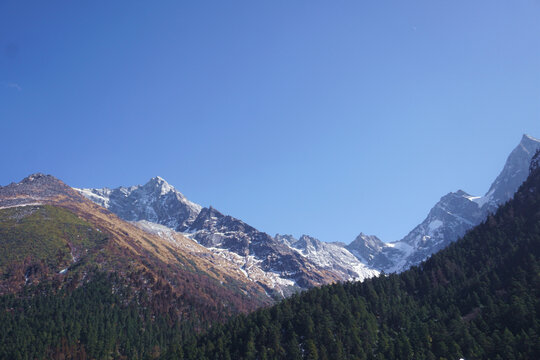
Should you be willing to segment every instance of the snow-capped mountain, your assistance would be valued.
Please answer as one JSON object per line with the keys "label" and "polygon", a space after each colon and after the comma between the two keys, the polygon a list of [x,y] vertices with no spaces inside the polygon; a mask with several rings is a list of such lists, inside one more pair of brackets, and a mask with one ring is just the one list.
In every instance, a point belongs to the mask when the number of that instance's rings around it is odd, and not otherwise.
{"label": "snow-capped mountain", "polygon": [[299,252],[299,253],[307,258],[318,267],[332,272],[339,276],[341,280],[347,280],[360,281],[370,277],[376,276],[379,272],[367,266],[341,244],[323,242],[315,238],[303,234],[299,239],[295,239],[292,235],[284,235],[276,234],[275,239],[280,242]]}
{"label": "snow-capped mountain", "polygon": [[388,243],[362,235],[358,236],[347,248],[362,261],[375,268],[387,272],[403,271],[409,267],[418,264],[429,256],[465,234],[468,230],[482,222],[488,214],[493,212],[502,204],[511,199],[519,187],[525,180],[529,173],[529,165],[533,156],[540,147],[540,140],[525,134],[518,145],[510,154],[503,169],[484,196],[473,196],[462,190],[450,193],[442,197],[430,211],[425,220],[399,241]]}
{"label": "snow-capped mountain", "polygon": [[162,178],[158,176],[151,179],[144,185],[140,185],[128,187],[121,187],[114,189],[103,188],[101,189],[78,189],[85,197],[106,208],[125,220],[132,221],[136,221],[145,220],[166,226],[177,231],[183,231],[193,222],[201,210],[201,206],[186,199],[186,197],[169,184]]}
{"label": "snow-capped mountain", "polygon": [[261,276],[272,277],[281,292],[289,293],[297,290],[298,287],[303,289],[335,281],[340,279],[332,273],[318,267],[307,258],[265,233],[261,232],[240,220],[224,214],[211,207],[203,208],[196,219],[184,234],[195,240],[200,244],[226,257],[235,258],[248,277],[258,282]]}
{"label": "snow-capped mountain", "polygon": [[360,234],[351,244],[326,243],[305,235],[298,239],[288,235],[270,236],[233,217],[225,215],[212,208],[204,208],[188,200],[159,176],[142,186],[122,187],[115,189],[84,189],[78,190],[88,198],[112,211],[125,220],[134,221],[144,220],[162,225],[184,234],[223,258],[233,262],[250,279],[265,285],[267,289],[286,295],[295,289],[343,280],[359,280],[376,275],[378,271],[399,272],[419,263],[435,252],[461,237],[470,229],[481,222],[501,204],[509,200],[528,175],[530,162],[536,150],[540,148],[540,141],[525,134],[520,143],[510,154],[502,171],[484,196],[473,196],[461,190],[444,195],[431,210],[425,220],[399,241],[385,243],[375,236]]}
{"label": "snow-capped mountain", "polygon": [[387,244],[374,235],[367,235],[363,233],[360,233],[355,240],[344,247],[348,250],[363,263],[375,269],[386,269],[394,264],[389,253],[394,253],[396,256],[400,254],[399,250],[388,247]]}
{"label": "snow-capped mountain", "polygon": [[536,152],[540,147],[540,140],[528,135],[523,135],[522,139],[518,146],[511,152],[502,171],[495,180],[488,191],[484,196],[473,200],[483,208],[493,211],[500,205],[511,199],[521,184],[525,181],[529,174],[529,167],[532,159]]}
{"label": "snow-capped mountain", "polygon": [[[204,208],[188,200],[179,192],[160,177],[155,177],[143,186],[122,187],[115,189],[76,189],[89,199],[113,212],[121,218],[133,222],[146,231],[154,233],[160,226],[151,226],[152,223],[164,226],[174,231],[179,232],[207,248],[227,261],[233,263],[251,280],[263,285],[270,294],[288,295],[298,290],[342,280],[340,276],[317,266],[297,251],[266,234],[233,217],[225,215],[213,208]],[[160,228],[157,234],[167,239],[171,239],[172,234]]]}
{"label": "snow-capped mountain", "polygon": [[160,225],[127,222],[89,200],[54,176],[35,173],[19,182],[0,187],[0,234],[0,253],[1,257],[0,294],[18,293],[23,286],[53,280],[58,291],[61,287],[80,288],[98,273],[113,273],[118,275],[118,289],[128,286],[140,306],[147,306],[155,298],[160,304],[159,311],[177,311],[177,316],[188,317],[186,310],[205,312],[204,316],[217,312],[237,312],[270,304],[266,287],[246,279],[243,273],[233,264],[215,255],[210,251],[179,233]]}

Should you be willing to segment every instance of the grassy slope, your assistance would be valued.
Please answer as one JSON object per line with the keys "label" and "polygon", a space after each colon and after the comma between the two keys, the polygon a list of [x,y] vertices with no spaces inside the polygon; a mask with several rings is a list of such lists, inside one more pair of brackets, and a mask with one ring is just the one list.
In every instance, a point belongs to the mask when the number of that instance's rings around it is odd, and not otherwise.
{"label": "grassy slope", "polygon": [[18,267],[22,264],[29,266],[37,264],[44,266],[44,271],[57,272],[73,263],[73,256],[78,257],[83,253],[92,252],[95,248],[103,246],[107,241],[107,236],[88,223],[66,209],[48,205],[42,206],[26,206],[9,208],[0,210],[0,276],[8,277],[17,275],[10,273],[14,267]]}

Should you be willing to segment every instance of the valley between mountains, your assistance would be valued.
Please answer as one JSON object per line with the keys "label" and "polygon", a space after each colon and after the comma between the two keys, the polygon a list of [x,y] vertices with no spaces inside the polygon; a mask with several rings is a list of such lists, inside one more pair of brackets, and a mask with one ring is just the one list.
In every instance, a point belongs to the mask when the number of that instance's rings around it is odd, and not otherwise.
{"label": "valley between mountains", "polygon": [[374,235],[361,234],[348,245],[338,241],[327,243],[305,234],[298,239],[290,235],[278,234],[271,236],[252,227],[242,221],[211,207],[205,208],[191,201],[160,177],[153,178],[144,185],[107,189],[77,189],[82,195],[148,232],[167,238],[180,234],[205,247],[210,253],[221,258],[240,270],[249,280],[262,285],[271,295],[286,296],[300,289],[306,289],[318,284],[331,283],[335,281],[358,281],[375,276],[383,271],[387,273],[400,272],[418,264],[460,237],[511,198],[526,178],[530,161],[536,150],[540,148],[540,140],[524,134],[519,144],[510,154],[503,169],[484,196],[475,196],[460,190],[446,194],[432,208],[423,222],[414,228],[401,240],[386,243]]}
{"label": "valley between mountains", "polygon": [[[395,312],[399,309],[427,319],[439,317],[431,305],[450,306],[441,296],[440,284],[451,284],[467,299],[454,305],[455,314],[440,316],[448,327],[456,325],[450,320],[476,319],[487,305],[498,316],[507,316],[506,302],[488,305],[492,296],[483,293],[471,298],[470,291],[475,285],[456,266],[482,252],[472,240],[494,232],[492,223],[510,226],[513,230],[500,235],[493,254],[494,264],[487,257],[486,272],[469,269],[474,279],[489,274],[489,281],[502,299],[506,299],[507,290],[500,285],[513,279],[502,275],[500,282],[491,273],[511,272],[516,261],[526,255],[516,243],[506,258],[503,254],[513,231],[530,240],[525,241],[531,255],[537,254],[536,220],[526,218],[539,214],[532,197],[537,196],[539,140],[525,134],[509,156],[503,169],[484,196],[473,196],[461,190],[447,194],[431,209],[425,220],[400,241],[384,242],[376,236],[361,234],[349,244],[323,242],[310,236],[270,235],[212,207],[203,207],[190,200],[160,177],[153,177],[147,184],[113,189],[74,189],[52,175],[32,174],[21,181],[0,187],[0,316],[4,332],[0,337],[0,358],[80,358],[172,358],[209,359],[214,354],[228,354],[240,359],[285,358],[285,354],[296,354],[295,359],[308,358],[308,354],[327,354],[322,358],[350,359],[344,354],[333,358],[323,344],[339,352],[396,358],[410,358],[396,353],[410,354],[404,339],[395,337],[402,324],[418,322],[417,318],[405,318]],[[440,349],[427,338],[418,339],[426,356],[433,354],[477,354],[479,358],[489,358],[494,353],[489,339],[483,344],[469,345],[457,341],[433,324],[429,327],[434,334],[442,331]],[[520,311],[523,316],[509,331],[527,333],[512,341],[529,347],[525,354],[537,351],[530,343],[536,339],[537,317],[531,312],[536,300],[527,297]],[[298,307],[298,316],[303,317],[323,309],[315,298],[309,300],[313,294],[320,294],[332,315],[311,314],[320,318],[327,333],[316,332],[311,320],[296,318],[289,306]],[[283,339],[272,345],[253,338],[262,328],[277,332],[263,336]],[[236,315],[271,306],[277,302],[271,313],[260,312],[226,322]],[[475,324],[491,336],[498,323]],[[443,255],[424,261],[449,246],[452,250],[446,263]],[[533,275],[518,285],[528,289],[539,280]],[[365,322],[365,335],[360,336],[353,324]],[[350,294],[357,292],[371,303],[368,307]],[[528,225],[513,220],[514,208]],[[359,314],[354,315],[342,309],[344,302]],[[457,245],[471,248],[472,254],[461,253]],[[524,293],[514,289],[507,291],[518,299]],[[526,322],[527,311],[533,316],[534,324]],[[382,345],[381,341],[396,341],[395,346]],[[344,339],[349,335],[359,339],[349,343]],[[511,200],[520,187],[520,200]],[[522,190],[530,171],[534,176]],[[420,272],[427,266],[431,278]],[[322,288],[299,296],[300,291]],[[395,310],[389,309],[387,303],[396,302]],[[424,300],[429,302],[429,309],[422,310]],[[351,329],[343,330],[344,323],[351,323]],[[209,335],[195,336],[212,328]],[[454,300],[455,292],[443,295]],[[395,273],[386,280],[382,273]],[[452,245],[463,236],[468,240]],[[415,284],[417,274],[423,285]],[[424,289],[432,299],[423,298]],[[36,328],[47,336],[36,335]],[[333,324],[334,317],[344,320]]]}

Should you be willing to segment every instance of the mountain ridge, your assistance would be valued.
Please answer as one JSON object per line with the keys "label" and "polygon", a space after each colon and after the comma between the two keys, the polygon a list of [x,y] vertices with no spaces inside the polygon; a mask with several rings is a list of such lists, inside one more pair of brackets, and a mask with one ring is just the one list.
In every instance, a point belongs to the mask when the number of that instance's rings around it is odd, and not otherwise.
{"label": "mountain ridge", "polygon": [[353,252],[357,249],[364,249],[364,256],[375,260],[368,260],[368,264],[379,270],[387,272],[399,272],[419,263],[434,253],[444,248],[449,244],[465,234],[468,230],[482,222],[489,214],[494,212],[501,205],[511,199],[513,195],[528,176],[530,163],[535,153],[540,147],[540,140],[524,133],[520,142],[509,155],[501,171],[484,196],[473,196],[462,190],[446,194],[431,208],[426,218],[403,238],[397,241],[385,243],[380,247],[369,250],[369,246],[362,244],[365,240],[359,237],[346,247]]}
{"label": "mountain ridge", "polygon": [[[0,287],[14,293],[23,290],[28,283],[30,273],[35,281],[50,279],[52,275],[59,280],[72,282],[74,286],[80,286],[83,280],[96,271],[118,273],[123,281],[131,282],[134,287],[149,293],[161,293],[164,286],[168,289],[166,295],[170,301],[167,310],[177,312],[179,316],[191,316],[184,312],[190,306],[209,308],[203,317],[217,318],[232,313],[250,310],[272,302],[261,285],[248,279],[232,265],[208,252],[205,248],[179,234],[172,241],[145,231],[131,223],[124,221],[108,210],[92,202],[75,190],[51,175],[33,174],[21,181],[0,188],[0,213],[2,217],[0,224],[4,236],[0,246],[0,253],[7,254],[21,250],[19,245],[37,241],[35,245],[29,244],[30,248],[39,245],[42,250],[38,252],[23,252],[24,261],[16,261],[6,258],[1,269]],[[45,224],[52,234],[58,233],[53,243],[47,234],[39,231],[42,226],[32,222],[21,228],[22,221],[28,222],[33,214],[46,213],[39,220],[39,224]],[[101,234],[107,239],[94,249],[91,241],[80,243],[79,238],[86,237],[86,229],[95,234]],[[218,303],[212,296],[216,294],[221,294]],[[61,257],[54,257],[59,250]]]}
{"label": "mountain ridge", "polygon": [[[423,222],[414,227],[403,239],[386,243],[373,235],[360,234],[351,243],[344,245],[325,243],[306,235],[301,243],[292,236],[278,235],[272,237],[231,216],[224,215],[212,207],[206,208],[191,202],[160,177],[154,177],[147,184],[113,189],[77,189],[84,195],[108,208],[124,219],[135,221],[145,220],[157,223],[178,231],[226,257],[243,256],[252,256],[262,271],[268,274],[278,272],[287,285],[294,276],[283,268],[276,267],[277,261],[268,261],[269,249],[277,251],[278,257],[286,254],[292,259],[289,249],[303,257],[303,266],[296,265],[296,269],[305,268],[305,264],[310,264],[315,268],[328,271],[327,279],[319,278],[312,284],[344,280],[359,280],[376,275],[379,271],[390,272],[399,272],[419,263],[435,252],[447,246],[483,220],[500,205],[509,200],[528,174],[529,163],[536,149],[540,148],[540,140],[528,135],[523,135],[519,144],[509,155],[502,170],[484,196],[474,196],[461,189],[444,195],[432,208]],[[254,269],[254,261],[236,259],[241,269]],[[266,251],[258,252],[261,248],[251,245],[261,241],[269,246]],[[180,194],[167,203],[162,197],[169,193]],[[308,281],[301,280],[301,288],[313,285]],[[165,184],[166,191],[152,184]],[[352,261],[351,255],[357,258]]]}
{"label": "mountain ridge", "polygon": [[[540,279],[540,173],[538,166],[539,151],[531,174],[512,199],[500,207],[483,222],[458,240],[420,264],[400,274],[391,274],[368,279],[364,282],[340,283],[313,289],[286,299],[273,307],[261,310],[213,329],[198,337],[197,346],[186,347],[186,355],[194,348],[201,352],[190,359],[216,357],[242,359],[359,359],[538,359],[540,355],[539,333]],[[226,344],[218,348],[214,344]]]}
{"label": "mountain ridge", "polygon": [[[144,249],[148,272],[132,272],[127,287],[118,279],[128,274],[120,272],[98,273],[90,280],[80,269],[88,255],[70,254],[67,247],[58,261],[54,252],[44,260],[51,261],[55,270],[51,282],[35,285],[36,278],[42,270],[38,264],[22,263],[24,272],[11,271],[2,273],[0,285],[9,277],[27,278],[22,292],[0,297],[0,358],[74,358],[247,359],[264,358],[359,359],[464,358],[486,359],[513,358],[533,359],[539,356],[538,335],[540,233],[539,152],[530,164],[531,175],[511,201],[505,204],[457,242],[403,273],[375,277],[362,282],[348,282],[319,287],[292,296],[273,307],[260,309],[247,316],[239,316],[224,324],[214,323],[208,329],[200,322],[186,324],[188,314],[199,313],[205,315],[214,312],[217,304],[185,302],[193,291],[205,286],[201,277],[184,278],[186,285],[195,282],[180,298],[174,297],[169,283],[151,267],[155,255],[166,256],[166,245],[186,238],[170,228],[143,221],[130,223],[116,219],[115,215],[57,182],[44,180],[44,187],[38,186],[34,178],[0,190],[0,205],[10,206],[0,210],[0,231],[6,229],[6,222],[17,227],[30,216],[39,215],[40,222],[24,228],[32,232],[34,242],[52,237],[51,232],[37,233],[44,221],[59,220],[58,230],[73,225],[77,231],[69,235],[73,238],[91,231],[96,237],[103,237],[107,251],[112,244],[107,238],[130,232],[131,244],[135,251]],[[318,246],[313,238],[283,236],[283,240],[300,247]],[[101,241],[92,241],[99,248],[88,252],[101,258],[102,271],[112,258],[102,254]],[[148,226],[162,238],[169,237],[166,243],[132,227]],[[68,276],[80,274],[85,283],[77,287],[75,278],[56,289]],[[376,249],[379,239],[362,234],[361,238]],[[112,254],[116,261],[121,261],[128,248],[122,247]],[[183,305],[184,316],[178,317],[169,305]],[[90,221],[100,215],[112,222],[110,226]],[[226,293],[212,292],[205,297],[223,300]],[[160,251],[139,246],[150,240]],[[53,205],[31,205],[35,200],[50,201]],[[61,209],[65,217],[55,217],[54,208]],[[2,256],[12,251],[0,251],[0,267],[2,271]],[[192,245],[204,250],[202,246],[191,241]],[[71,260],[74,264],[60,271]],[[65,189],[62,193],[54,192],[55,188]],[[208,330],[198,335],[197,330]]]}
{"label": "mountain ridge", "polygon": [[[360,279],[377,274],[379,272],[368,270],[359,271],[362,265],[357,262],[342,271],[334,271],[332,267],[320,267],[299,251],[258,230],[239,219],[223,214],[215,208],[197,205],[197,213],[191,211],[192,217],[186,220],[187,199],[176,196],[168,203],[163,200],[164,192],[161,188],[153,185],[158,178],[154,177],[147,184],[113,189],[77,189],[82,195],[114,212],[120,217],[130,221],[147,221],[167,226],[202,245],[217,255],[237,264],[239,269],[251,280],[264,284],[268,292],[282,296],[287,296],[299,290],[337,281]],[[167,184],[167,193],[181,194],[175,188]],[[180,216],[174,213],[181,208]],[[159,183],[166,183],[162,178]],[[344,263],[340,267],[348,265]],[[176,220],[181,218],[182,222]]]}
{"label": "mountain ridge", "polygon": [[[178,231],[183,231],[193,222],[203,207],[188,200],[185,196],[170,185],[159,175],[150,179],[146,184],[127,187],[121,187],[113,189],[106,188],[98,189],[76,189],[86,197],[115,213],[125,220],[132,221],[146,220],[170,227]],[[157,197],[153,196],[158,193]]]}

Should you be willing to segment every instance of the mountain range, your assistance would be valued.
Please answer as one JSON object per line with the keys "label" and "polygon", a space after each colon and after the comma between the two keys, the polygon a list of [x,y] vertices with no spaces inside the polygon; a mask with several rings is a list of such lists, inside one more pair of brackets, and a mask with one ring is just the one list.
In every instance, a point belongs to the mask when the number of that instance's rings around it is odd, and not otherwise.
{"label": "mountain range", "polygon": [[446,194],[432,208],[423,222],[418,225],[399,241],[385,243],[373,236],[368,238],[362,233],[346,248],[365,261],[367,265],[386,272],[400,272],[420,263],[432,254],[445,247],[462,236],[469,230],[483,221],[501,205],[510,200],[529,174],[529,167],[531,160],[535,153],[540,147],[540,140],[524,134],[519,144],[509,155],[503,168],[484,196],[473,196],[462,190]]}
{"label": "mountain range", "polygon": [[301,289],[306,289],[318,284],[331,283],[337,281],[360,280],[377,275],[379,271],[366,265],[342,245],[335,243],[327,243],[305,235],[296,240],[291,236],[277,235],[273,237],[252,227],[239,219],[223,214],[213,207],[204,208],[186,199],[186,197],[160,177],[154,177],[143,185],[124,187],[113,189],[78,189],[78,191],[89,199],[113,212],[118,216],[135,224],[142,221],[158,224],[180,233],[206,248],[213,253],[231,262],[235,263],[248,279],[264,284],[270,292],[286,296]]}
{"label": "mountain range", "polygon": [[[145,230],[144,223],[137,226],[121,219],[106,209],[85,198],[81,194],[54,177],[42,174],[34,174],[20,181],[0,188],[0,285],[0,294],[16,293],[30,285],[37,285],[53,281],[59,289],[64,286],[79,287],[92,280],[96,272],[119,274],[121,279],[119,287],[127,286],[140,294],[146,294],[149,303],[159,299],[164,305],[163,311],[173,311],[182,317],[190,317],[198,313],[202,320],[216,319],[271,303],[264,287],[256,282],[248,281],[236,265],[214,255],[204,247],[176,232],[170,231],[166,237]],[[194,313],[193,308],[200,310]]]}
{"label": "mountain range", "polygon": [[[442,197],[429,212],[425,220],[399,241],[384,242],[376,236],[362,233],[348,245],[339,242],[327,243],[304,234],[298,240],[290,235],[277,234],[273,237],[252,227],[240,220],[224,214],[213,208],[205,208],[191,201],[160,177],[154,177],[144,185],[107,189],[77,189],[84,196],[113,212],[122,219],[136,223],[142,221],[158,224],[180,233],[209,249],[213,253],[235,264],[249,279],[264,284],[268,289],[283,295],[321,283],[350,280],[362,280],[376,275],[380,272],[400,272],[418,264],[437,251],[444,248],[481,222],[501,205],[510,199],[527,176],[530,161],[536,150],[540,148],[540,140],[524,134],[519,144],[510,154],[501,172],[484,196],[473,196],[462,190],[449,193]],[[315,269],[325,272],[321,275],[314,273]]]}
{"label": "mountain range", "polygon": [[[345,275],[317,265],[291,247],[233,217],[226,215],[211,207],[204,208],[187,200],[182,194],[160,177],[155,177],[143,186],[122,187],[115,189],[79,189],[80,193],[101,206],[113,212],[118,216],[148,231],[167,237],[172,232],[190,239],[196,244],[202,245],[211,253],[229,263],[233,264],[244,274],[246,279],[264,287],[270,296],[287,296],[301,289],[348,279]],[[156,226],[166,227],[169,231],[155,231]],[[376,274],[376,272],[366,269],[366,275]]]}
{"label": "mountain range", "polygon": [[421,264],[403,272],[368,279],[362,282],[339,283],[309,290],[284,300],[273,307],[261,310],[213,329],[198,337],[196,347],[190,344],[184,347],[183,356],[188,359],[216,358],[231,359],[331,359],[339,360],[360,359],[524,359],[540,359],[540,324],[539,320],[540,298],[540,183],[540,151],[531,165],[530,175],[511,200],[502,205],[481,224],[473,228],[465,235]]}
{"label": "mountain range", "polygon": [[[191,202],[159,176],[145,185],[108,189],[74,189],[51,175],[34,174],[0,189],[0,358],[151,358],[160,359],[352,358],[501,358],[538,358],[538,273],[540,141],[526,135],[509,156],[503,170],[483,197],[472,196],[461,190],[443,196],[424,221],[400,241],[385,243],[375,236],[361,233],[351,244],[322,242],[310,236],[268,235],[231,216]],[[396,273],[376,277],[381,271]],[[252,312],[250,316],[233,316]]]}

